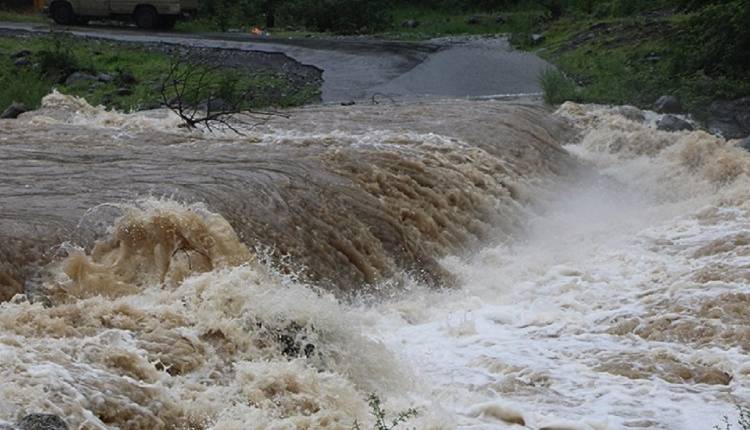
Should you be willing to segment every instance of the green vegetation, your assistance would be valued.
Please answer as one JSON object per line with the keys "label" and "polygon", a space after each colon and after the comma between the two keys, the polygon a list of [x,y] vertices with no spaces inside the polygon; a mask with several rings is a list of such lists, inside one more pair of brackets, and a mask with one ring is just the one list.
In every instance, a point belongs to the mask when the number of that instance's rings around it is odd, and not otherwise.
{"label": "green vegetation", "polygon": [[0,21],[15,22],[23,22],[42,23],[48,21],[45,17],[40,14],[31,12],[21,12],[0,10]]}
{"label": "green vegetation", "polygon": [[[737,406],[738,411],[737,426],[737,430],[750,430],[750,409],[745,408],[741,406]],[[714,430],[734,430],[735,428],[730,422],[727,416],[724,415],[722,425],[718,425],[714,426]]]}
{"label": "green vegetation", "polygon": [[[418,415],[418,411],[416,409],[412,408],[397,413],[395,418],[389,420],[387,417],[387,412],[383,409],[381,399],[375,394],[373,393],[369,395],[368,402],[371,414],[375,420],[372,430],[394,430],[401,424]],[[351,430],[362,430],[356,419]]]}
{"label": "green vegetation", "polygon": [[572,8],[559,20],[548,22],[536,30],[545,32],[546,40],[536,47],[520,44],[523,49],[535,49],[541,55],[558,66],[561,71],[579,86],[572,92],[569,79],[555,79],[549,74],[540,79],[548,101],[552,103],[560,102],[561,98],[596,103],[629,104],[648,108],[659,95],[668,94],[677,95],[689,111],[701,118],[711,100],[724,98],[729,99],[750,95],[750,57],[746,53],[750,51],[750,0],[692,3],[681,0],[652,2],[619,1],[599,2],[588,14],[582,9]]}
{"label": "green vegetation", "polygon": [[557,69],[550,68],[543,71],[539,79],[544,95],[545,102],[549,104],[559,104],[566,101],[578,101],[579,99],[577,87],[575,82]]}
{"label": "green vegetation", "polygon": [[[511,43],[518,48],[534,51],[555,65],[558,72],[548,71],[539,78],[549,104],[569,99],[582,102],[624,104],[647,108],[661,95],[670,94],[680,98],[684,107],[701,119],[712,100],[739,98],[750,94],[750,0],[371,0],[201,0],[201,12],[196,20],[177,23],[177,30],[187,32],[237,29],[248,31],[255,26],[269,30],[273,36],[323,36],[333,34],[366,34],[399,39],[419,39],[462,34],[509,34]],[[121,58],[110,64],[100,64],[108,54],[90,56],[81,65],[93,64],[95,71],[113,71],[116,67],[133,68],[130,72],[144,76],[139,82],[144,82],[164,67],[165,60],[154,53],[143,54],[146,61],[141,61],[139,50],[131,54],[124,52]],[[127,98],[117,97],[109,101],[116,107],[136,107],[153,103],[153,92],[143,83],[144,91],[137,88]],[[110,85],[95,90],[86,97],[107,103],[106,94],[114,89]],[[39,87],[25,89],[5,88],[1,98],[12,92],[26,94],[25,99],[33,99]],[[263,77],[265,81],[284,87],[284,83],[275,78]],[[10,14],[7,19],[22,19],[23,14]],[[300,100],[287,100],[282,103],[295,104]],[[81,49],[75,56],[85,56]],[[17,74],[29,73],[15,70]]]}
{"label": "green vegetation", "polygon": [[[63,35],[26,38],[0,37],[0,102],[0,112],[14,101],[22,102],[29,108],[37,108],[42,97],[55,88],[64,93],[83,97],[92,104],[127,111],[158,107],[163,102],[160,87],[170,69],[171,58],[166,53],[113,43],[98,41],[86,41]],[[319,94],[317,86],[309,85],[300,88],[283,76],[266,73],[249,73],[243,70],[224,68],[213,68],[206,76],[206,82],[233,82],[247,98],[242,103],[243,108],[258,108],[272,105],[281,107],[299,105],[316,100]],[[79,72],[84,75],[81,80],[71,79],[71,74]],[[26,59],[20,64],[16,64],[20,59]]]}

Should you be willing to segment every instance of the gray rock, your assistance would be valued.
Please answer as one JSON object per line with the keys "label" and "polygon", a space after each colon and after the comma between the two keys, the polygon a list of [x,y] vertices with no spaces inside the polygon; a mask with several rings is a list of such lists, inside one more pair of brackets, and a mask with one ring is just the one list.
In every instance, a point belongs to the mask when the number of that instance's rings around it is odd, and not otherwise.
{"label": "gray rock", "polygon": [[678,98],[674,96],[669,95],[665,95],[658,98],[654,104],[654,111],[661,113],[673,114],[674,113],[680,113],[683,111],[682,106]]}
{"label": "gray rock", "polygon": [[122,88],[118,88],[115,92],[118,96],[128,96],[133,94],[132,89],[127,87],[120,87]]}
{"label": "gray rock", "polygon": [[106,83],[111,82],[114,80],[114,77],[108,74],[104,73],[99,73],[97,76],[98,81]]}
{"label": "gray rock", "polygon": [[482,20],[482,18],[481,17],[477,15],[473,15],[467,19],[467,24],[472,25],[476,25],[481,24]]}
{"label": "gray rock", "polygon": [[507,20],[504,16],[500,15],[499,15],[495,17],[495,23],[500,24],[504,24],[508,21]]}
{"label": "gray rock", "polygon": [[730,101],[714,101],[709,107],[707,126],[711,132],[718,133],[728,139],[735,139],[744,137],[750,135],[750,96]]}
{"label": "gray rock", "polygon": [[10,424],[0,423],[0,430],[18,430],[14,426]]}
{"label": "gray rock", "polygon": [[74,72],[65,79],[65,85],[73,85],[82,82],[88,82],[97,81],[97,77],[87,73],[83,72]]}
{"label": "gray rock", "polygon": [[32,63],[31,62],[27,57],[23,57],[19,58],[14,61],[14,65],[18,67],[23,67],[28,66]]}
{"label": "gray rock", "polygon": [[13,102],[11,105],[0,114],[0,119],[15,119],[21,114],[28,111],[25,105],[22,103]]}
{"label": "gray rock", "polygon": [[645,121],[645,117],[643,111],[635,107],[631,106],[619,106],[615,108],[615,112],[621,115],[627,119],[636,122],[641,122]]}
{"label": "gray rock", "polygon": [[687,130],[691,131],[695,128],[691,124],[686,121],[679,118],[673,115],[665,115],[660,119],[658,120],[656,125],[659,130],[673,132]]}
{"label": "gray rock", "polygon": [[409,20],[405,20],[401,23],[401,27],[406,28],[415,28],[419,26],[419,21],[412,19],[407,19]]}
{"label": "gray rock", "polygon": [[537,44],[542,42],[545,40],[545,36],[542,34],[531,34],[530,38],[532,43],[535,44]]}
{"label": "gray rock", "polygon": [[136,84],[137,80],[131,73],[127,72],[120,72],[117,77],[117,79],[122,85],[131,86]]}
{"label": "gray rock", "polygon": [[19,430],[68,430],[68,426],[63,419],[56,415],[35,413],[36,414],[30,414],[21,419],[18,424]]}
{"label": "gray rock", "polygon": [[750,151],[750,136],[749,136],[740,141],[740,142],[738,146],[748,151]]}
{"label": "gray rock", "polygon": [[234,108],[230,103],[220,98],[215,98],[213,99],[204,101],[199,104],[198,109],[213,113],[233,112]]}
{"label": "gray rock", "polygon": [[21,50],[23,51],[19,51],[12,55],[11,58],[18,58],[27,57],[31,55],[31,51],[27,50]]}

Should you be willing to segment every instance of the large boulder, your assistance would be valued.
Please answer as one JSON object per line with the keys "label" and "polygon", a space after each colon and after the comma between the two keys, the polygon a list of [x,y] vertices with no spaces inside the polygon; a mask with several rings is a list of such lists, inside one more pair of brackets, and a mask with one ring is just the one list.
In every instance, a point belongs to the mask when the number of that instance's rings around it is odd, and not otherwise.
{"label": "large boulder", "polygon": [[645,121],[645,116],[643,111],[633,106],[625,105],[623,106],[618,106],[614,108],[614,112],[622,116],[631,121],[641,123]]}
{"label": "large boulder", "polygon": [[658,120],[656,124],[658,129],[664,131],[672,132],[681,131],[692,131],[694,128],[690,123],[680,118],[673,115],[665,115]]}
{"label": "large boulder", "polygon": [[684,112],[682,106],[678,98],[674,96],[669,95],[665,95],[658,98],[654,104],[654,111],[661,113],[671,114]]}
{"label": "large boulder", "polygon": [[19,430],[68,430],[68,426],[63,419],[56,415],[50,414],[33,413],[26,416],[19,421],[18,426]]}
{"label": "large boulder", "polygon": [[15,119],[21,114],[28,111],[27,107],[22,103],[14,102],[0,114],[0,119]]}
{"label": "large boulder", "polygon": [[707,128],[713,133],[721,134],[724,138],[731,139],[741,138],[750,135],[750,96],[730,101],[714,101],[709,107],[707,124]]}

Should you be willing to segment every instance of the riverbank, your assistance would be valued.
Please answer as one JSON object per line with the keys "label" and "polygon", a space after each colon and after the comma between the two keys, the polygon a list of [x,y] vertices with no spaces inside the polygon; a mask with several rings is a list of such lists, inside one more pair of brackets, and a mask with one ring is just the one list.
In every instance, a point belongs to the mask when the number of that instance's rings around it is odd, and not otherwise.
{"label": "riverbank", "polygon": [[156,43],[137,44],[89,39],[56,33],[45,35],[6,33],[0,36],[0,112],[13,103],[22,103],[27,110],[38,107],[42,97],[55,88],[64,93],[86,98],[90,103],[124,111],[144,110],[162,106],[165,101],[161,89],[175,58],[186,58],[200,66],[210,68],[206,85],[217,85],[223,82],[237,82],[237,86],[233,91],[251,95],[244,99],[242,107],[247,109],[297,106],[319,100],[323,72],[313,67],[305,66],[284,55],[230,50],[215,51],[199,47],[178,47]]}

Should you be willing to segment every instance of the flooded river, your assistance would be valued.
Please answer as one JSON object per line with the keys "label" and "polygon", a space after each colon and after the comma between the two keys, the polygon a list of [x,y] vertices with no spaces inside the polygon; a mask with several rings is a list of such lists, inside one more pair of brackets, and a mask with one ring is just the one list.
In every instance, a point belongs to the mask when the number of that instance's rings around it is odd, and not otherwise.
{"label": "flooded river", "polygon": [[460,100],[302,108],[245,129],[243,135],[185,130],[167,110],[124,114],[97,109],[76,98],[52,93],[39,110],[0,125],[0,301],[0,427],[35,411],[57,414],[75,429],[351,429],[355,420],[370,424],[367,394],[377,392],[390,412],[416,407],[420,415],[408,423],[420,429],[709,429],[750,397],[750,204],[750,154],[703,132],[665,133],[650,127],[653,118],[630,109],[564,104],[556,114],[534,104]]}

